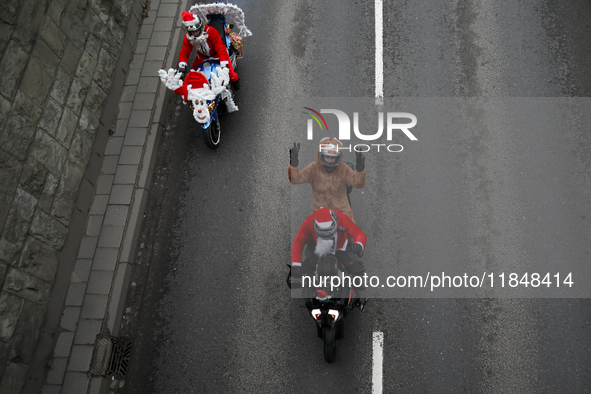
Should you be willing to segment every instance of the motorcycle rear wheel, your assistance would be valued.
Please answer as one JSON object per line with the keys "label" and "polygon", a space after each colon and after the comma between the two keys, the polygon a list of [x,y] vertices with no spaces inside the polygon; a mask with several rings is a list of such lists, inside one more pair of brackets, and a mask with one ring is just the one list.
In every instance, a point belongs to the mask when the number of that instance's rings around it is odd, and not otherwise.
{"label": "motorcycle rear wheel", "polygon": [[336,359],[336,350],[337,342],[335,338],[335,328],[324,328],[323,332],[324,350],[324,358],[327,363],[333,363]]}
{"label": "motorcycle rear wheel", "polygon": [[205,142],[208,147],[212,149],[216,149],[219,145],[220,141],[221,128],[220,124],[219,119],[214,122],[212,121],[208,127],[203,130],[203,135]]}

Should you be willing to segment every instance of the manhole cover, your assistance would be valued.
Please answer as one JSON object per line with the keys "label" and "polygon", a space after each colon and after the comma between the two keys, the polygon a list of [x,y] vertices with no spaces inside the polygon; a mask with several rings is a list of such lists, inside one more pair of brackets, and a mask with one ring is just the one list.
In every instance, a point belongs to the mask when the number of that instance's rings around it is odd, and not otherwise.
{"label": "manhole cover", "polygon": [[91,374],[95,376],[113,376],[118,378],[125,376],[128,368],[132,345],[131,340],[127,338],[105,337],[99,337],[96,344],[94,358],[91,368]]}
{"label": "manhole cover", "polygon": [[118,338],[112,337],[111,341],[113,345],[109,364],[107,369],[105,373],[106,376],[124,377],[128,369],[132,345],[131,339],[125,338]]}

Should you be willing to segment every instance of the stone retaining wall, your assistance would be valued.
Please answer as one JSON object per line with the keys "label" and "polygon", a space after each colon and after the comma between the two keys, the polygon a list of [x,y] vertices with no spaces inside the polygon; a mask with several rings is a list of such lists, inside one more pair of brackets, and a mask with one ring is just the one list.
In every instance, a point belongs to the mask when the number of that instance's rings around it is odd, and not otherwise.
{"label": "stone retaining wall", "polygon": [[142,0],[0,0],[0,393],[21,393],[48,318],[50,298],[56,298],[56,311],[61,308],[67,289],[55,289],[57,273],[62,270],[67,277],[72,267],[62,261],[66,242],[78,243],[82,234],[72,234],[74,220],[85,220],[90,199],[78,198],[86,190],[94,190],[106,142],[117,111],[117,104],[123,83],[116,83],[125,75],[142,15]]}

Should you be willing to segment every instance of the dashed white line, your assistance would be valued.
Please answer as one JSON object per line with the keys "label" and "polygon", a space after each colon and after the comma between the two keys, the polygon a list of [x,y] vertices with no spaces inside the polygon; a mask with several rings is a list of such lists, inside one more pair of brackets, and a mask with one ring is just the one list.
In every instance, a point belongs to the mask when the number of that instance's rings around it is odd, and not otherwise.
{"label": "dashed white line", "polygon": [[376,103],[381,102],[384,96],[383,89],[383,0],[375,0],[375,91]]}
{"label": "dashed white line", "polygon": [[383,332],[376,331],[378,332],[373,332],[372,361],[372,394],[382,394],[383,388]]}

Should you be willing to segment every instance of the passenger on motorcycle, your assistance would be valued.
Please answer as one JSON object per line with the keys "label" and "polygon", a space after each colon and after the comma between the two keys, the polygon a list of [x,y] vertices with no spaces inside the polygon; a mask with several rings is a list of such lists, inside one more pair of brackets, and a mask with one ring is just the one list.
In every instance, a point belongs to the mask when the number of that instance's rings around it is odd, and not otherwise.
{"label": "passenger on motorcycle", "polygon": [[239,76],[234,70],[228,54],[227,49],[216,29],[206,24],[204,20],[191,12],[183,11],[182,16],[183,24],[187,29],[179,56],[179,70],[186,71],[188,61],[194,47],[196,51],[196,57],[192,65],[191,69],[195,70],[198,65],[210,58],[218,58],[221,66],[229,68],[230,81],[234,90],[239,90]]}
{"label": "passenger on motorcycle", "polygon": [[309,164],[300,172],[298,159],[300,144],[296,142],[290,150],[290,162],[288,170],[288,176],[291,183],[295,184],[310,183],[312,187],[313,197],[311,212],[313,213],[321,207],[326,207],[342,212],[354,222],[354,216],[347,197],[347,184],[357,188],[364,188],[366,180],[365,158],[360,152],[356,152],[356,172],[343,162],[342,143],[335,138],[325,137],[320,142],[315,162]]}
{"label": "passenger on motorcycle", "polygon": [[[291,261],[291,276],[298,279],[303,275],[313,275],[318,258],[330,254],[335,255],[342,270],[353,276],[362,276],[365,270],[363,264],[354,254],[361,257],[365,248],[367,239],[366,234],[347,216],[341,212],[322,207],[306,218],[293,241]],[[308,246],[305,257],[303,254],[306,243]]]}

